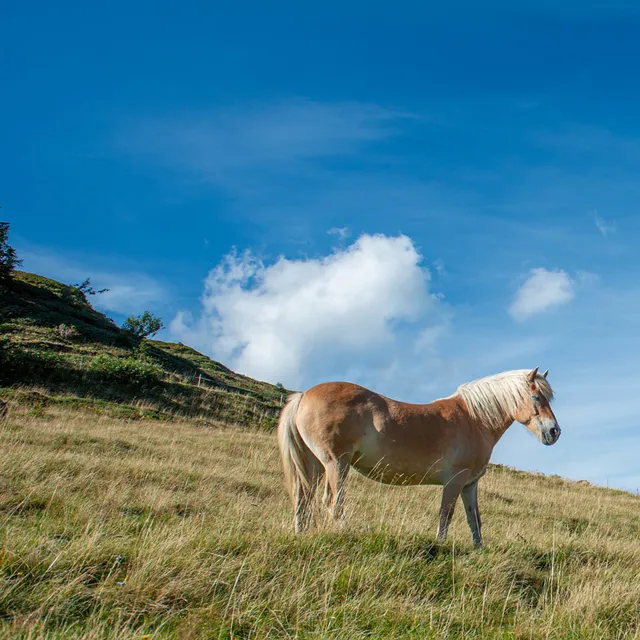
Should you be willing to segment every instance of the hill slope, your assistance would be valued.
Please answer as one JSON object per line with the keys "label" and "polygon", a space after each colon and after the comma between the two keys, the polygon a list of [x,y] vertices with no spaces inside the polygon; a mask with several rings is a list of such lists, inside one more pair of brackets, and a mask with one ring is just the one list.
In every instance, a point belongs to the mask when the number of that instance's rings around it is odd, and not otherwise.
{"label": "hill slope", "polygon": [[[0,633],[3,637],[100,638],[371,638],[634,638],[640,633],[640,497],[627,493],[491,466],[479,492],[487,549],[474,551],[462,509],[458,507],[447,544],[437,545],[434,540],[441,491],[433,487],[385,487],[351,473],[347,495],[348,526],[341,532],[326,526],[299,538],[291,534],[291,510],[284,491],[275,438],[252,430],[198,428],[205,421],[272,429],[283,390],[236,374],[184,345],[133,339],[92,307],[78,290],[33,274],[17,273],[11,291],[0,293],[0,362],[1,396],[13,398],[7,419],[0,418],[0,513],[4,535],[0,540]],[[171,424],[132,425],[131,418],[171,420]],[[212,388],[197,387],[197,378],[204,375]]]}
{"label": "hill slope", "polygon": [[84,294],[76,288],[31,273],[15,272],[10,290],[0,291],[0,385],[8,386],[23,385],[40,387],[39,394],[6,388],[2,393],[19,403],[75,405],[124,417],[145,417],[165,419],[177,416],[266,428],[273,428],[285,391],[273,385],[242,376],[185,345],[146,339],[139,341],[115,325],[109,318],[93,309]]}
{"label": "hill slope", "polygon": [[487,548],[475,551],[459,504],[446,545],[434,543],[440,492],[436,487],[386,487],[351,472],[346,498],[347,524],[342,532],[328,526],[296,538],[291,531],[292,512],[285,495],[274,435],[234,429],[201,429],[191,421],[146,425],[48,407],[37,418],[18,408],[0,426],[0,513],[4,534],[0,539],[0,636],[16,638],[228,638],[313,638],[319,640],[453,638],[509,638],[608,639],[637,637],[640,621],[640,497],[625,493],[492,466],[480,485],[479,497]]}

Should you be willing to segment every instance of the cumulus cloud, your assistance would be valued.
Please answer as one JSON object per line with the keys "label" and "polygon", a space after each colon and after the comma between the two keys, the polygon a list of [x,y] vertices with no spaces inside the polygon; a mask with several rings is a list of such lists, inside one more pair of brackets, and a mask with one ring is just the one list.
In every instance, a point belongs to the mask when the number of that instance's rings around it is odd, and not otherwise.
{"label": "cumulus cloud", "polygon": [[514,318],[522,320],[534,315],[548,310],[553,307],[566,303],[574,297],[574,284],[565,271],[559,270],[550,271],[543,268],[536,268],[531,270],[531,274],[518,291],[509,311]]}
{"label": "cumulus cloud", "polygon": [[293,260],[282,257],[268,267],[249,252],[239,255],[234,252],[210,272],[205,282],[201,316],[196,320],[180,312],[171,324],[172,334],[178,339],[193,344],[247,374],[295,387],[315,374],[327,377],[347,370],[356,360],[358,365],[387,366],[396,339],[404,324],[417,321],[443,304],[429,290],[429,272],[421,265],[422,257],[410,239],[405,236],[362,235],[353,244],[317,259]]}

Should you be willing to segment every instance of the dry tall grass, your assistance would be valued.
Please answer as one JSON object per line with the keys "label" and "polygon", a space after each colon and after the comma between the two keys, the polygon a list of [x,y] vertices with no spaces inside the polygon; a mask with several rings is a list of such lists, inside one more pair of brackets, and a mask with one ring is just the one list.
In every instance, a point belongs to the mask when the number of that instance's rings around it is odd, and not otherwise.
{"label": "dry tall grass", "polygon": [[274,436],[233,430],[206,430],[188,423],[134,423],[50,409],[42,416],[14,415],[0,423],[0,519],[2,523],[0,603],[0,632],[3,637],[45,638],[266,638],[638,638],[640,624],[640,498],[630,494],[494,468],[481,483],[480,495],[487,549],[474,551],[462,510],[458,508],[447,545],[434,544],[439,492],[436,488],[386,488],[352,473],[347,496],[348,527],[340,533],[328,528],[297,538],[291,533],[291,513],[283,488]]}

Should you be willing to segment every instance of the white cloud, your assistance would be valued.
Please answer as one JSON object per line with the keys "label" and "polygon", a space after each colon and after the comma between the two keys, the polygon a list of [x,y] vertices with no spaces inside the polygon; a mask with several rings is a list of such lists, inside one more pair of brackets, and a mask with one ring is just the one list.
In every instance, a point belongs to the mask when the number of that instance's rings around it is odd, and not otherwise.
{"label": "white cloud", "polygon": [[348,227],[336,227],[331,229],[326,233],[337,237],[341,240],[345,240],[350,237],[351,233]]}
{"label": "white cloud", "polygon": [[605,237],[615,232],[616,229],[615,224],[607,222],[600,216],[596,213],[595,218],[595,224],[602,236]]}
{"label": "white cloud", "polygon": [[95,297],[92,301],[97,308],[121,314],[137,313],[145,310],[151,305],[160,301],[164,298],[164,292],[161,286],[154,280],[143,274],[105,274],[97,275],[96,281],[111,282],[108,291]]}
{"label": "white cloud", "polygon": [[397,124],[411,115],[373,105],[354,102],[324,103],[301,99],[259,104],[248,107],[187,113],[167,118],[151,118],[127,123],[116,140],[119,148],[128,153],[192,172],[210,182],[247,189],[246,180],[256,171],[269,174],[306,172],[309,161],[335,156],[348,156],[358,152],[368,143],[384,140],[397,135]]}
{"label": "white cloud", "polygon": [[415,348],[417,353],[434,351],[441,338],[446,335],[450,328],[448,323],[444,322],[444,323],[435,325],[422,329],[419,333],[415,343]]}
{"label": "white cloud", "polygon": [[446,271],[444,261],[441,259],[436,259],[433,264],[436,271],[438,275],[446,275]]}
{"label": "white cloud", "polygon": [[405,236],[362,235],[351,245],[322,258],[293,261],[282,257],[274,264],[266,267],[249,252],[239,255],[233,253],[207,275],[201,317],[195,322],[184,314],[178,314],[171,325],[172,334],[178,339],[193,344],[248,375],[295,386],[315,378],[342,374],[354,365],[361,367],[387,367],[398,349],[396,339],[401,332],[403,322],[414,322],[443,305],[429,291],[429,273],[421,264],[422,258],[410,239]]}
{"label": "white cloud", "polygon": [[539,313],[546,311],[551,308],[565,303],[574,298],[573,284],[567,273],[561,270],[550,271],[543,268],[536,268],[531,270],[531,275],[518,291],[509,311],[514,318],[522,320]]}
{"label": "white cloud", "polygon": [[576,279],[580,284],[590,286],[594,286],[600,282],[600,277],[596,274],[586,270],[578,270],[575,274]]}

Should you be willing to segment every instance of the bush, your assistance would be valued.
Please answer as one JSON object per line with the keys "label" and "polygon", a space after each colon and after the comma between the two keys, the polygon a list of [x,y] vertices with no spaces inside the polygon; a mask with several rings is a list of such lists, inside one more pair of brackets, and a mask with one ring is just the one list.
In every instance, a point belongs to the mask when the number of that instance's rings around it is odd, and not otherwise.
{"label": "bush", "polygon": [[145,310],[143,314],[136,316],[127,317],[121,328],[138,338],[148,337],[153,335],[165,327],[160,318]]}
{"label": "bush", "polygon": [[134,335],[126,331],[120,331],[113,340],[113,345],[120,348],[134,350],[138,345],[141,339],[134,336]]}
{"label": "bush", "polygon": [[157,384],[161,380],[163,372],[159,367],[130,357],[126,358],[119,358],[103,354],[95,357],[89,363],[88,370],[97,373],[104,381],[127,385],[138,386],[149,384]]}
{"label": "bush", "polygon": [[79,289],[70,285],[65,285],[62,291],[61,296],[62,301],[71,306],[80,309],[88,307],[89,305],[88,301],[84,293]]}
{"label": "bush", "polygon": [[0,344],[0,381],[10,384],[18,382],[29,382],[45,380],[51,376],[68,370],[68,363],[61,355],[54,353],[30,351],[15,346],[5,347]]}

